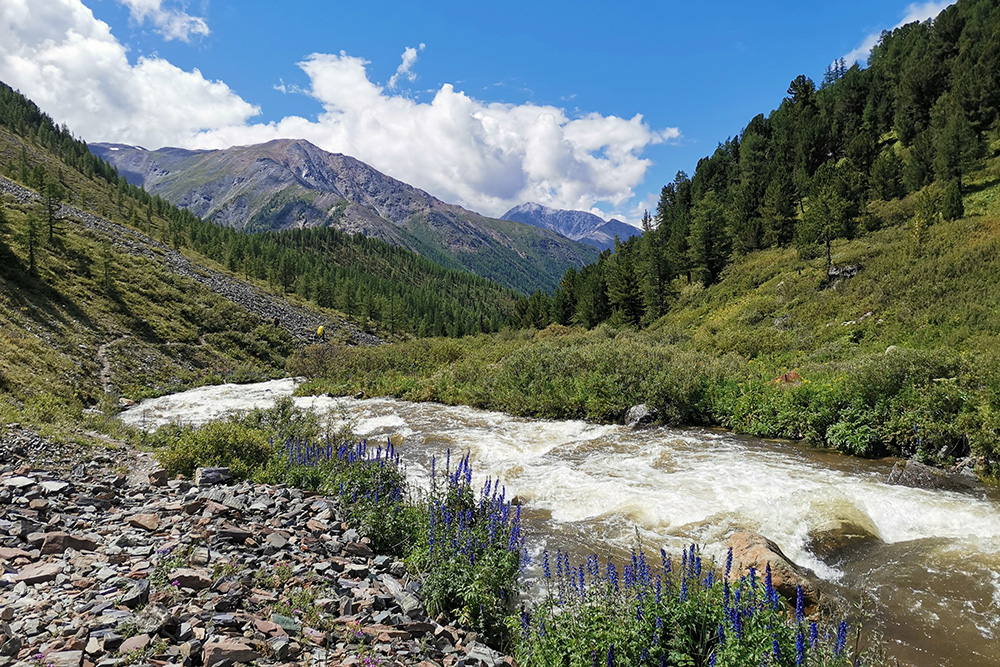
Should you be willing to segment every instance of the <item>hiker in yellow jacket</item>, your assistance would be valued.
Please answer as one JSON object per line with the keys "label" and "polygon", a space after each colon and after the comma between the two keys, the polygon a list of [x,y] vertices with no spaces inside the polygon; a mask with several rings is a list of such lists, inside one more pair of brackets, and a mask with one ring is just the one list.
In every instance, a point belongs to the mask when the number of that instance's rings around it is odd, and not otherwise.
{"label": "hiker in yellow jacket", "polygon": [[323,325],[320,325],[318,328],[316,333],[318,340],[322,341],[324,339],[325,329]]}

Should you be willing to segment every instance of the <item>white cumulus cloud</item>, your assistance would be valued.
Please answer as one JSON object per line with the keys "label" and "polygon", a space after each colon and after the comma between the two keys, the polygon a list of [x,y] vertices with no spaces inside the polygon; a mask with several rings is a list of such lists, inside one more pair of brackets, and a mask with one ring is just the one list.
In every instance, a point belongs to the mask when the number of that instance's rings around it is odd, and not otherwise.
{"label": "white cumulus cloud", "polygon": [[411,47],[406,47],[402,56],[402,61],[395,74],[391,76],[388,83],[388,87],[392,89],[396,88],[400,77],[414,83],[417,77],[416,74],[412,69],[418,57],[418,51],[423,51],[426,45],[422,42],[417,48]]}
{"label": "white cumulus cloud", "polygon": [[[641,184],[651,163],[642,153],[650,146],[679,138],[677,128],[654,129],[638,114],[630,118],[592,113],[580,116],[553,105],[490,103],[478,100],[446,83],[433,90],[431,100],[422,103],[371,80],[364,59],[346,54],[312,54],[298,64],[310,80],[303,92],[321,103],[322,111],[315,119],[291,116],[269,123],[250,122],[261,110],[234,93],[224,82],[207,80],[198,70],[185,71],[158,57],[142,57],[132,64],[107,24],[96,19],[81,0],[0,0],[0,78],[33,99],[41,108],[87,141],[112,141],[157,147],[221,148],[282,138],[305,139],[328,151],[348,154],[446,201],[490,215],[499,215],[509,208],[529,200],[556,208],[629,211],[633,208],[634,189]],[[408,47],[390,84],[411,78],[420,47]],[[162,4],[154,0],[128,0],[155,8]]]}
{"label": "white cumulus cloud", "polygon": [[3,0],[0,4],[0,79],[33,99],[49,115],[89,141],[116,141],[153,147],[189,143],[199,131],[245,122],[260,111],[232,92],[225,83],[207,80],[197,69],[187,72],[158,57],[141,57],[133,64],[128,61],[125,47],[111,34],[110,28],[78,0]]}
{"label": "white cumulus cloud", "polygon": [[[893,30],[909,23],[922,21],[935,17],[948,6],[954,4],[955,0],[943,0],[918,3],[913,3],[907,6],[902,19],[892,28]],[[850,66],[857,62],[866,61],[873,47],[877,45],[881,37],[881,32],[872,33],[865,37],[861,44],[844,56],[845,63]]]}
{"label": "white cumulus cloud", "polygon": [[188,42],[192,35],[209,35],[210,31],[206,21],[200,17],[191,16],[181,9],[165,8],[163,0],[117,0],[121,4],[127,6],[133,19],[140,24],[144,23],[148,20],[164,38],[168,40],[177,39]]}

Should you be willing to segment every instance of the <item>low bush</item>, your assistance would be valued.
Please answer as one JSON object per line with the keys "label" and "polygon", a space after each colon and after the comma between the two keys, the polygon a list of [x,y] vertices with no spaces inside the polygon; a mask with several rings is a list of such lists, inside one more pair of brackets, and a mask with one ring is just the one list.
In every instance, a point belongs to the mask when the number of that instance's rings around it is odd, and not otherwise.
{"label": "low bush", "polygon": [[[883,352],[858,355],[845,362],[843,351],[854,343],[830,344],[816,351],[816,360],[798,365],[789,364],[789,356],[775,351],[750,358],[734,353],[712,353],[669,342],[659,329],[638,332],[601,327],[587,333],[580,329],[550,328],[531,338],[497,335],[453,340],[420,340],[373,349],[337,348],[337,364],[318,364],[324,371],[299,390],[310,393],[389,395],[409,400],[431,400],[497,410],[521,416],[586,419],[619,424],[630,407],[643,402],[656,409],[662,423],[674,425],[720,425],[746,434],[806,440],[858,456],[915,456],[925,461],[946,464],[972,454],[980,474],[995,475],[1000,463],[1000,363],[987,351],[974,358],[941,351],[891,347]],[[784,381],[781,376],[794,368],[796,377]]]}

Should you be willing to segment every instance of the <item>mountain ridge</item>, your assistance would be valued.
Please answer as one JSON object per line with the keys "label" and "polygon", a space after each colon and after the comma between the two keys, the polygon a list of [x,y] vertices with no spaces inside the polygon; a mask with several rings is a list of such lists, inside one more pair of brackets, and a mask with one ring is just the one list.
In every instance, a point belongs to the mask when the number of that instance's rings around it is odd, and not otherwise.
{"label": "mountain ridge", "polygon": [[526,202],[508,210],[501,218],[551,230],[569,239],[590,245],[602,250],[613,248],[615,236],[623,241],[642,233],[642,230],[616,219],[606,221],[601,217],[589,212],[577,210],[554,209],[534,202]]}
{"label": "mountain ridge", "polygon": [[251,232],[326,226],[379,239],[419,253],[449,268],[461,268],[526,293],[554,289],[566,268],[581,267],[597,258],[592,248],[536,227],[494,219],[437,199],[428,193],[389,176],[353,157],[325,151],[302,139],[281,139],[259,144],[216,150],[192,150],[173,148],[150,150],[118,144],[93,144],[90,151],[114,165],[128,181],[216,223]]}

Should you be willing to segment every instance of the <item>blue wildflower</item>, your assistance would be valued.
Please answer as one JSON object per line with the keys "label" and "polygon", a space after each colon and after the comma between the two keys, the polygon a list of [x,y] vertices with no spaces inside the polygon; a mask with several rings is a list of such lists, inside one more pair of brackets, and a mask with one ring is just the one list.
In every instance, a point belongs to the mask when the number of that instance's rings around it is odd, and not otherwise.
{"label": "blue wildflower", "polygon": [[847,621],[843,621],[839,624],[834,650],[835,656],[839,657],[843,653],[846,641],[847,631]]}

